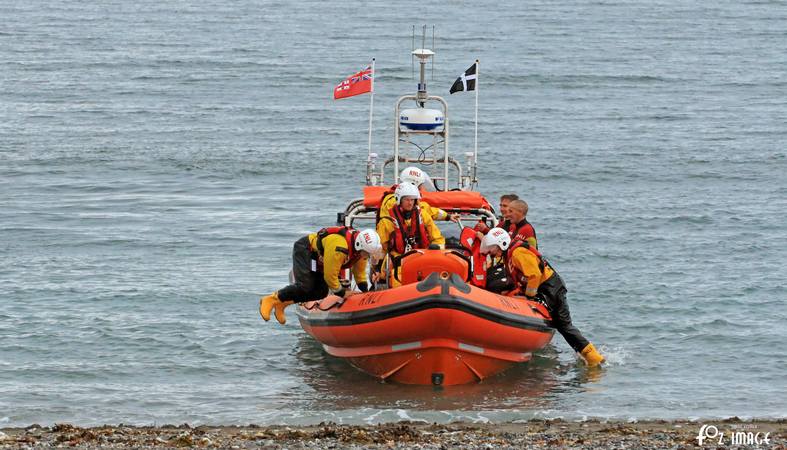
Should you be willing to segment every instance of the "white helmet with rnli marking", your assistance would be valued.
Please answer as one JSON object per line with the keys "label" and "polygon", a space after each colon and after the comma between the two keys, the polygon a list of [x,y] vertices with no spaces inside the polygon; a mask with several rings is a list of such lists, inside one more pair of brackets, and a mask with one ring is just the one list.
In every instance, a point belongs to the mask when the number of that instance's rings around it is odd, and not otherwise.
{"label": "white helmet with rnli marking", "polygon": [[417,187],[413,184],[406,182],[399,184],[394,193],[397,204],[401,204],[401,200],[405,197],[414,197],[416,200],[421,198],[420,192]]}
{"label": "white helmet with rnli marking", "polygon": [[379,258],[382,254],[381,240],[375,229],[367,229],[361,230],[356,237],[354,243],[354,247],[356,251],[365,251],[371,255],[375,259]]}
{"label": "white helmet with rnli marking", "polygon": [[401,172],[400,177],[400,183],[410,183],[416,186],[416,187],[420,187],[423,183],[427,181],[428,177],[422,170],[413,166],[411,166],[406,168]]}
{"label": "white helmet with rnli marking", "polygon": [[480,249],[482,253],[488,253],[494,246],[498,246],[501,250],[505,251],[509,248],[511,241],[511,237],[507,231],[498,227],[494,227],[482,238]]}

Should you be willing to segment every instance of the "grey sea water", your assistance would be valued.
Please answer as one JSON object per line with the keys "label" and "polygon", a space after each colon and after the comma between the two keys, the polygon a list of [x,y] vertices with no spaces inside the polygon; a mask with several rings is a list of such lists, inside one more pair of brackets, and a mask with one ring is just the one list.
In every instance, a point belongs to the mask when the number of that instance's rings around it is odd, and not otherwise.
{"label": "grey sea water", "polygon": [[[66,421],[82,424],[379,422],[398,419],[504,421],[541,417],[663,418],[786,417],[787,301],[787,4],[782,1],[661,1],[473,2],[205,1],[67,2],[4,0],[0,10],[0,427]],[[330,224],[363,185],[368,96],[333,102],[332,86],[377,57],[374,147],[379,154],[391,153],[394,99],[415,89],[409,56],[411,25],[436,24],[436,65],[430,91],[447,97],[450,83],[478,57],[480,61],[480,189],[491,198],[513,191],[527,199],[542,249],[566,278],[574,321],[608,356],[610,364],[599,377],[585,372],[560,337],[528,363],[480,384],[442,389],[381,384],[324,353],[300,328],[291,311],[286,327],[259,320],[257,298],[286,284],[292,242],[305,233]],[[454,154],[472,149],[473,95],[449,96]]]}

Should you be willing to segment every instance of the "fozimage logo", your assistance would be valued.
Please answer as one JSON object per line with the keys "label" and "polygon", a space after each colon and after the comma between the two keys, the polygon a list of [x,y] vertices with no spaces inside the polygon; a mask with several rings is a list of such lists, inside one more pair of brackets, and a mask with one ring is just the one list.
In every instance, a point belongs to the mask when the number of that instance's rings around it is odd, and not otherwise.
{"label": "fozimage logo", "polygon": [[[733,426],[737,429],[743,429],[740,431],[721,431],[714,425],[707,425],[703,424],[700,429],[697,437],[698,445],[701,446],[706,443],[721,445],[753,445],[757,446],[770,444],[770,432],[763,433],[756,431],[757,425],[745,426]],[[741,431],[744,429],[749,429],[752,431]]]}

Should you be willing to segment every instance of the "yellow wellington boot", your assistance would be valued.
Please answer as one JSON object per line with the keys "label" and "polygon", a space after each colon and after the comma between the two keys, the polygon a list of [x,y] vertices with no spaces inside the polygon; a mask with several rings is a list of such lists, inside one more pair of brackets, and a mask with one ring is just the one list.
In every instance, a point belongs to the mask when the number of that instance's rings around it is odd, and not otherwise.
{"label": "yellow wellington boot", "polygon": [[286,324],[285,308],[294,303],[293,301],[279,301],[274,307],[274,314],[277,320],[281,324]]}
{"label": "yellow wellington boot", "polygon": [[[274,293],[268,296],[261,298],[260,301],[259,311],[261,316],[265,321],[269,321],[270,319],[271,310],[277,305],[282,303],[278,297],[278,292],[274,292]],[[277,314],[278,317],[278,311]]]}
{"label": "yellow wellington boot", "polygon": [[596,367],[603,363],[605,359],[596,349],[592,344],[588,344],[580,353],[586,362],[589,367]]}

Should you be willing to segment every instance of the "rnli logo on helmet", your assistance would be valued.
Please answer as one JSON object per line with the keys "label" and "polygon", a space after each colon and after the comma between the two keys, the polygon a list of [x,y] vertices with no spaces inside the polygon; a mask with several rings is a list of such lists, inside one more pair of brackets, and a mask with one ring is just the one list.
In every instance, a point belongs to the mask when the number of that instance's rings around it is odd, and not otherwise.
{"label": "rnli logo on helmet", "polygon": [[493,234],[494,237],[500,237],[504,232],[503,230],[499,229],[497,230],[495,230],[495,232]]}
{"label": "rnli logo on helmet", "polygon": [[364,239],[367,245],[368,244],[372,244],[372,239],[369,233],[364,233]]}
{"label": "rnli logo on helmet", "polygon": [[409,173],[409,175],[416,177],[420,176],[420,175],[419,171],[415,170],[410,170]]}

